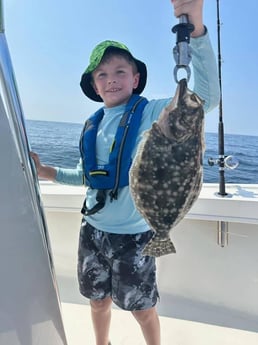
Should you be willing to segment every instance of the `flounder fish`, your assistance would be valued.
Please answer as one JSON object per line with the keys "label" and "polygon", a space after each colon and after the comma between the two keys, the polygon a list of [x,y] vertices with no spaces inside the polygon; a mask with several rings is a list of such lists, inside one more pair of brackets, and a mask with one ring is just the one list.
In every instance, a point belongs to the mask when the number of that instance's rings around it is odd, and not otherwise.
{"label": "flounder fish", "polygon": [[204,146],[204,118],[203,101],[195,93],[188,89],[186,80],[182,79],[178,84],[175,96],[169,105],[163,109],[157,121],[153,123],[151,128],[144,133],[142,141],[138,148],[129,173],[130,179],[130,190],[136,207],[154,231],[154,235],[144,248],[143,254],[157,257],[171,253],[176,253],[175,248],[170,238],[170,232],[188,212],[199,195],[202,184],[203,170],[202,166]]}

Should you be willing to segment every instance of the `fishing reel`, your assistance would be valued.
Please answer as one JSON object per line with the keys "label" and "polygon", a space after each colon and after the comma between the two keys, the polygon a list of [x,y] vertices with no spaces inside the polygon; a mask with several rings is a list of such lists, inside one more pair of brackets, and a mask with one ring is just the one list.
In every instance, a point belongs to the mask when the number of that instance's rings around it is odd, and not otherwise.
{"label": "fishing reel", "polygon": [[[215,194],[222,197],[230,196],[226,193],[225,184],[225,180],[224,173],[225,169],[228,169],[233,170],[237,168],[239,164],[239,162],[234,156],[230,155],[229,156],[219,155],[219,159],[208,158],[208,162],[209,166],[219,165],[219,169],[220,178],[219,185],[219,192]],[[220,247],[224,247],[228,245],[229,237],[229,224],[227,221],[219,220],[217,222],[217,243]]]}
{"label": "fishing reel", "polygon": [[211,166],[217,165],[221,168],[226,168],[230,170],[233,170],[237,168],[239,164],[239,162],[237,158],[231,155],[227,156],[226,156],[216,159],[214,159],[211,157],[208,158],[208,165]]}

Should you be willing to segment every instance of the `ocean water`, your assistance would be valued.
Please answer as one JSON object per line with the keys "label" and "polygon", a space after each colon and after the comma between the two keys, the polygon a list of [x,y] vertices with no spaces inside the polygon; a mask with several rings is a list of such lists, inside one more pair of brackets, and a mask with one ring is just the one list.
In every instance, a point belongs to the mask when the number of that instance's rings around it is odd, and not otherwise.
{"label": "ocean water", "polygon": [[[27,120],[26,125],[31,149],[39,154],[42,163],[49,165],[69,168],[73,168],[77,165],[80,156],[78,144],[83,125],[82,124],[42,121]],[[258,136],[234,135],[226,134],[224,141],[225,150],[224,151],[227,156],[232,155],[238,160],[239,164],[237,168],[233,170],[229,169],[225,169],[225,177],[226,183],[258,184]],[[218,158],[218,138],[216,133],[205,133],[206,149],[204,156],[204,182],[209,183],[219,183],[219,165],[209,166],[208,160],[211,156],[214,160]]]}

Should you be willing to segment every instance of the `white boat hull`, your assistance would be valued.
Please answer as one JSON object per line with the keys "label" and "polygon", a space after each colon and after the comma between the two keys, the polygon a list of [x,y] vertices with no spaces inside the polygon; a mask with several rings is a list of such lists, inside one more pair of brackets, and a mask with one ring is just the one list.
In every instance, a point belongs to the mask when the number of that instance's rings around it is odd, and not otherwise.
{"label": "white boat hull", "polygon": [[[228,197],[222,198],[217,195],[218,185],[205,184],[198,200],[184,220],[172,231],[171,235],[178,253],[162,257],[157,260],[160,301],[158,305],[159,314],[171,320],[180,320],[184,324],[183,320],[192,327],[196,325],[201,328],[206,324],[208,328],[216,330],[234,329],[240,340],[240,333],[246,335],[251,332],[252,337],[256,336],[254,344],[258,343],[258,300],[257,296],[258,286],[258,253],[257,249],[258,237],[258,185],[227,185]],[[84,187],[71,187],[41,182],[41,189],[54,255],[54,259],[60,290],[61,298],[66,307],[87,304],[87,300],[79,295],[76,273],[77,257],[77,248],[81,216],[80,211],[85,191]],[[218,231],[218,221],[228,222],[228,244],[222,247],[217,243]],[[225,344],[234,344],[235,338],[232,334],[231,343],[229,338]],[[250,338],[246,344],[252,344]],[[192,344],[183,341],[182,344]],[[210,340],[205,344],[211,344]]]}

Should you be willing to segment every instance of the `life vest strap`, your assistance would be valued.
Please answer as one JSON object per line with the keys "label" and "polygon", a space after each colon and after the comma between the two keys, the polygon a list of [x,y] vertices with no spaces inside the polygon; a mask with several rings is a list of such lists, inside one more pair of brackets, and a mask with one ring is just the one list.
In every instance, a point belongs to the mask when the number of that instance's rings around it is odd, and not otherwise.
{"label": "life vest strap", "polygon": [[86,216],[88,216],[94,214],[100,210],[105,206],[106,196],[106,191],[104,190],[98,190],[97,194],[96,195],[96,199],[97,203],[90,209],[87,208],[86,203],[86,198],[85,198],[82,209],[81,208],[81,213]]}

